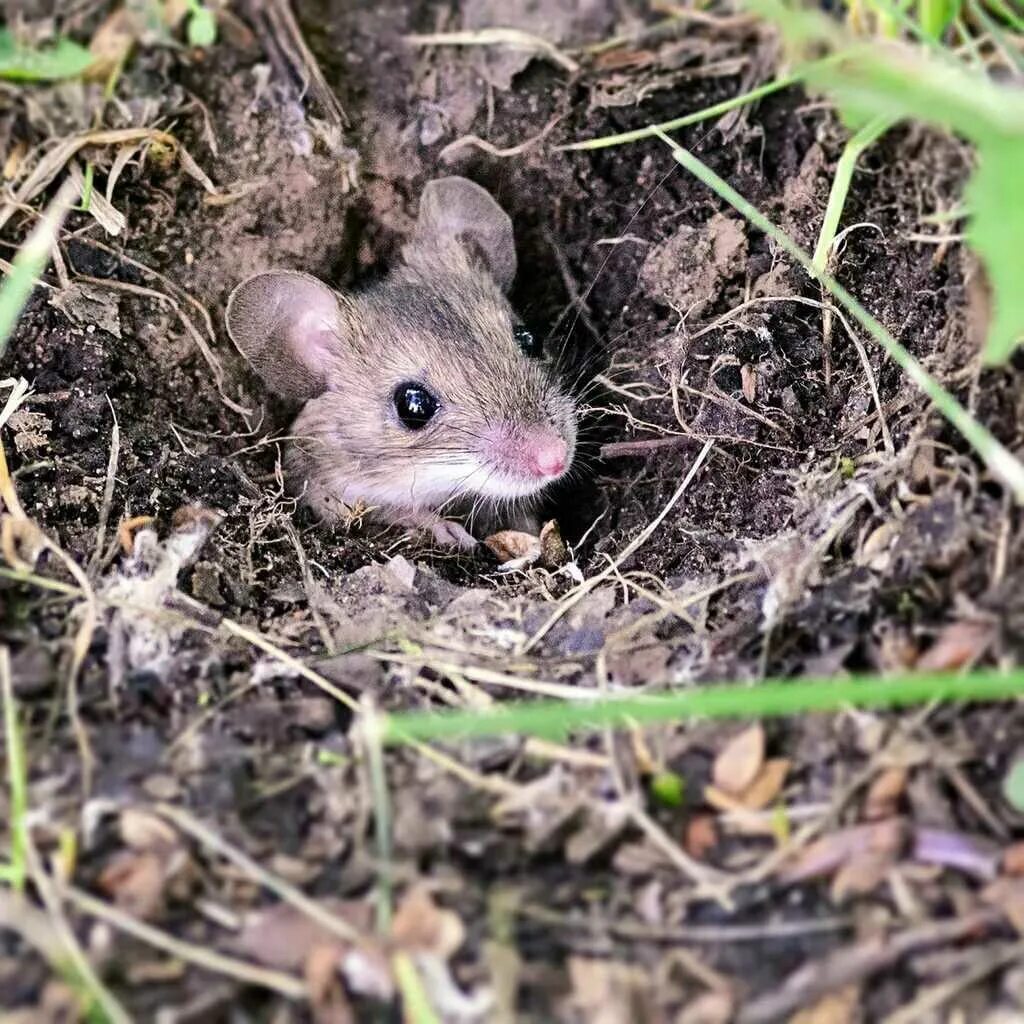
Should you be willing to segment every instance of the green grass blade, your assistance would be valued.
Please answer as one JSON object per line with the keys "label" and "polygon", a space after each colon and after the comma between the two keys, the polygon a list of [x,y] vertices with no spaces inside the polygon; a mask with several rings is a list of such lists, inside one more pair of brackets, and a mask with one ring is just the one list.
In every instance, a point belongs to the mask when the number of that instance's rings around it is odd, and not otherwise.
{"label": "green grass blade", "polygon": [[940,40],[949,26],[959,14],[961,4],[959,0],[918,0],[918,23],[924,35],[935,40]]}
{"label": "green grass blade", "polygon": [[896,676],[835,679],[773,680],[754,685],[730,684],[668,693],[600,698],[588,703],[545,700],[507,704],[469,711],[409,712],[386,716],[382,721],[384,741],[391,744],[442,740],[462,737],[512,734],[559,735],[602,728],[708,718],[753,719],[819,712],[832,712],[851,707],[870,709],[904,707],[939,701],[989,701],[1009,699],[1024,695],[1024,669],[1005,671],[992,669],[961,676],[943,673],[909,673]]}
{"label": "green grass blade", "polygon": [[397,985],[402,995],[403,1007],[408,1021],[412,1024],[441,1024],[441,1020],[434,1010],[422,980],[409,954],[404,952],[399,952],[392,957],[392,965]]}
{"label": "green grass blade", "polygon": [[924,392],[937,408],[971,445],[993,474],[1011,490],[1017,502],[1024,503],[1024,466],[936,380],[921,365],[858,301],[829,274],[815,267],[813,259],[792,240],[699,159],[662,133],[661,138],[672,148],[675,159],[696,177],[720,196],[793,258],[837,300],[886,351],[910,379]]}
{"label": "green grass blade", "polygon": [[39,276],[49,260],[52,248],[64,219],[78,190],[73,181],[69,179],[62,187],[33,230],[19,249],[13,261],[12,269],[6,276],[0,289],[0,358],[5,351],[7,342]]}
{"label": "green grass blade", "polygon": [[28,783],[23,741],[18,719],[18,711],[13,689],[9,649],[0,646],[0,695],[3,701],[3,721],[9,795],[10,817],[8,828],[10,835],[10,863],[3,866],[4,880],[19,892],[23,889],[27,873],[25,835],[28,807]]}
{"label": "green grass blade", "polygon": [[67,38],[59,38],[54,45],[44,48],[32,48],[21,45],[8,29],[0,28],[0,78],[19,81],[53,81],[78,77],[93,63],[95,58],[88,49]]}
{"label": "green grass blade", "polygon": [[893,126],[894,121],[884,117],[876,117],[858,131],[849,139],[839,160],[833,180],[820,234],[813,258],[813,264],[820,272],[827,269],[829,255],[837,233],[857,162],[864,151]]}
{"label": "green grass blade", "polygon": [[1008,0],[986,0],[986,4],[991,11],[1001,18],[1017,32],[1024,33],[1024,10],[1019,13],[1015,12],[1011,7]]}

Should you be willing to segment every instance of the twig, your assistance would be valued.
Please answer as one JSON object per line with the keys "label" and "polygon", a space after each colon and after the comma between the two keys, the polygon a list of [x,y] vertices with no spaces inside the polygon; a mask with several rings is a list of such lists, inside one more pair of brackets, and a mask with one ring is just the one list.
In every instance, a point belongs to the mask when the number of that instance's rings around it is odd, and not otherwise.
{"label": "twig", "polygon": [[639,456],[645,456],[654,451],[683,447],[694,443],[699,439],[689,435],[672,435],[667,437],[634,441],[614,442],[602,445],[599,451],[600,458],[606,460],[622,457]]}

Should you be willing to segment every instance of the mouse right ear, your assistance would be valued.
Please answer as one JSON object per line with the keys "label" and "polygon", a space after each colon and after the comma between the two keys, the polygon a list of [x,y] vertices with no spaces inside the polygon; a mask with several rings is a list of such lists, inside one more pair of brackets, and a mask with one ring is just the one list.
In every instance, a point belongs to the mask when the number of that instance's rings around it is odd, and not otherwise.
{"label": "mouse right ear", "polygon": [[325,391],[328,372],[342,344],[342,317],[336,294],[324,283],[311,276],[296,272],[278,271],[257,274],[238,285],[229,298],[226,311],[226,326],[231,339],[272,391],[288,399],[304,401]]}
{"label": "mouse right ear", "polygon": [[452,176],[430,181],[423,187],[416,226],[410,245],[420,249],[429,257],[438,240],[450,239],[458,242],[472,254],[482,257],[489,272],[504,293],[510,289],[516,272],[517,262],[511,219],[485,188],[463,177]]}

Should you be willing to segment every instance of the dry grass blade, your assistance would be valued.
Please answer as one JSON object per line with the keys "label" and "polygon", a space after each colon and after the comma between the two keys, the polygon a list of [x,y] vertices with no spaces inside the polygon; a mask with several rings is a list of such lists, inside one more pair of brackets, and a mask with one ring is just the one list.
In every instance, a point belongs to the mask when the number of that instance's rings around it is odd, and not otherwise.
{"label": "dry grass blade", "polygon": [[198,181],[206,191],[215,194],[218,190],[174,136],[169,133],[153,128],[131,128],[92,131],[81,133],[62,140],[45,155],[17,190],[13,198],[0,206],[0,228],[2,228],[17,209],[27,204],[44,190],[79,151],[88,146],[122,145],[129,143],[145,141],[161,143],[177,153],[183,169]]}
{"label": "dry grass blade", "polygon": [[564,700],[588,700],[591,695],[577,687],[523,677],[479,666],[463,665],[437,658],[425,652],[420,655],[404,655],[370,649],[363,653],[384,662],[430,668],[447,675],[461,675],[472,681]]}
{"label": "dry grass blade", "polygon": [[360,707],[358,702],[303,662],[284,651],[263,635],[241,624],[229,619],[222,619],[220,625],[225,631],[242,639],[253,646],[267,653],[305,678],[338,701],[355,714],[360,714]]}
{"label": "dry grass blade", "polygon": [[519,29],[494,27],[471,31],[444,32],[427,34],[411,34],[404,37],[408,44],[421,46],[442,45],[465,46],[503,46],[544,56],[552,62],[570,73],[579,71],[579,64],[545,39]]}

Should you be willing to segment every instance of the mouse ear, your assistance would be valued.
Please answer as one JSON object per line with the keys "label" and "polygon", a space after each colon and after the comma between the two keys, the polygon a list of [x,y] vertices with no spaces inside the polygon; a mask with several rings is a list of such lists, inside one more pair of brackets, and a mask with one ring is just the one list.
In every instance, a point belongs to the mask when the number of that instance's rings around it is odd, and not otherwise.
{"label": "mouse ear", "polygon": [[421,197],[418,218],[411,245],[429,250],[440,240],[450,239],[459,242],[473,255],[480,255],[502,291],[509,291],[516,272],[516,257],[512,222],[508,215],[483,187],[463,177],[453,176],[434,180],[426,184]]}
{"label": "mouse ear", "polygon": [[286,398],[303,401],[324,391],[326,375],[341,346],[342,321],[336,294],[324,283],[306,274],[282,271],[257,274],[238,285],[229,298],[226,311],[226,326],[231,339],[272,391]]}

